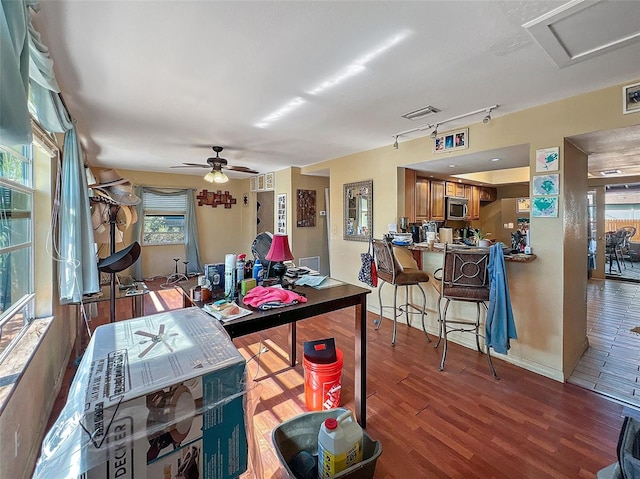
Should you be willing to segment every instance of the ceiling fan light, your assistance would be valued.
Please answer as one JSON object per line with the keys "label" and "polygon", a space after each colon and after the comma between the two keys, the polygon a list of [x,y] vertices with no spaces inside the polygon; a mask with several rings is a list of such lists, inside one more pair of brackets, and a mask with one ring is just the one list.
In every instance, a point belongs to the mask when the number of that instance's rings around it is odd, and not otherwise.
{"label": "ceiling fan light", "polygon": [[229,179],[227,175],[223,172],[219,170],[216,170],[213,174],[213,179],[212,181],[216,183],[225,183],[229,181]]}
{"label": "ceiling fan light", "polygon": [[212,183],[214,182],[215,176],[213,172],[209,172],[204,176],[204,180],[208,182]]}

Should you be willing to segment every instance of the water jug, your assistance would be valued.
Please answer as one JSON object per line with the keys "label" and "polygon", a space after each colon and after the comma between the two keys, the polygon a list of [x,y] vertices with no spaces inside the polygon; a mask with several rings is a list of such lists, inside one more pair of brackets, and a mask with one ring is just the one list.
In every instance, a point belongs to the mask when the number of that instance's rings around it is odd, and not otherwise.
{"label": "water jug", "polygon": [[327,418],[321,426],[318,437],[318,479],[330,478],[361,461],[363,457],[363,433],[360,426],[353,417],[353,413],[348,410],[341,414],[336,418]]}

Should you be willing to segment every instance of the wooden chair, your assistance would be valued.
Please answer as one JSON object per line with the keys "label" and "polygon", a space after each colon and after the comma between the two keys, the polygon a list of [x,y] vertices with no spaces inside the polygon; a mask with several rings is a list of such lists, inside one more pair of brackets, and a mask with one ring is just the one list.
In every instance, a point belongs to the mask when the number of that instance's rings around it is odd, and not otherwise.
{"label": "wooden chair", "polygon": [[[378,288],[378,295],[380,311],[380,318],[376,322],[376,329],[381,328],[384,308],[393,308],[393,326],[392,347],[396,341],[397,318],[404,314],[408,325],[410,325],[409,314],[421,314],[422,327],[428,341],[431,341],[425,327],[424,319],[426,306],[426,294],[420,283],[430,282],[430,274],[420,269],[408,250],[402,247],[394,247],[392,243],[383,240],[372,239],[376,260],[378,279],[382,281]],[[382,304],[381,292],[385,283],[393,284],[394,288],[394,297],[393,306],[386,306]],[[421,293],[423,300],[421,309],[409,303],[409,286],[416,286]],[[397,305],[398,286],[404,286],[406,294],[405,304],[399,307]]]}
{"label": "wooden chair", "polygon": [[[488,310],[487,305],[490,295],[490,283],[488,271],[489,251],[476,249],[452,249],[446,243],[443,255],[443,267],[435,271],[433,284],[439,295],[438,306],[439,337],[435,347],[437,348],[443,340],[443,352],[439,370],[444,370],[447,352],[447,335],[451,332],[470,332],[475,335],[477,350],[481,353],[480,337],[485,337],[480,327],[481,305],[485,310],[485,317]],[[476,321],[459,319],[453,320],[447,319],[447,311],[451,301],[458,301],[476,303]],[[486,347],[486,354],[490,370],[494,378],[499,379],[492,362],[490,348]],[[442,309],[442,299],[447,300]]]}

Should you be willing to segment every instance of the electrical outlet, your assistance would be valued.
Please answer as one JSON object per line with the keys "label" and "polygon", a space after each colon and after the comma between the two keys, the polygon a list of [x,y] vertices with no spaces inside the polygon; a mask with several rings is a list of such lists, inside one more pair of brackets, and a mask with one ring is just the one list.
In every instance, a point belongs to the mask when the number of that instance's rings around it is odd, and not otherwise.
{"label": "electrical outlet", "polygon": [[321,210],[320,212],[319,210],[319,215],[322,216],[326,216],[326,212],[325,210]]}
{"label": "electrical outlet", "polygon": [[505,228],[503,229],[508,229],[508,223],[504,223],[503,227]]}
{"label": "electrical outlet", "polygon": [[510,223],[512,222],[508,223],[508,227],[509,229],[513,229],[514,227],[514,223]]}

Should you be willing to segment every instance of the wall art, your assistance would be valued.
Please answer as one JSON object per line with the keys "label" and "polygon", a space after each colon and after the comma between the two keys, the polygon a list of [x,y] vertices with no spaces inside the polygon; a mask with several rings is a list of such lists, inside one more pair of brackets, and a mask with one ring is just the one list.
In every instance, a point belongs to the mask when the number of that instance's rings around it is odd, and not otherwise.
{"label": "wall art", "polygon": [[277,233],[286,234],[287,224],[287,217],[286,208],[287,210],[286,194],[277,194]]}
{"label": "wall art", "polygon": [[526,213],[530,212],[530,198],[517,198],[516,205],[516,212],[519,213]]}
{"label": "wall art", "polygon": [[316,227],[316,190],[307,190],[297,189],[297,212],[296,227]]}
{"label": "wall art", "polygon": [[223,205],[225,209],[230,209],[233,205],[237,203],[237,201],[227,190],[223,193],[219,190],[215,192],[211,192],[205,189],[196,196],[198,200],[198,206],[209,205],[215,208],[220,205]]}
{"label": "wall art", "polygon": [[550,147],[552,148],[536,149],[536,172],[558,171],[559,167],[559,147]]}
{"label": "wall art", "polygon": [[533,196],[552,195],[559,195],[559,174],[552,174],[550,175],[541,175],[533,177]]}
{"label": "wall art", "polygon": [[548,196],[546,197],[533,197],[531,204],[531,215],[534,217],[558,217],[558,197],[552,197]]}
{"label": "wall art", "polygon": [[637,83],[629,85],[623,87],[623,112],[624,114],[636,112],[640,112],[640,83]]}
{"label": "wall art", "polygon": [[268,190],[273,190],[275,187],[275,172],[265,173],[265,189]]}
{"label": "wall art", "polygon": [[468,128],[442,133],[438,133],[434,139],[433,148],[433,153],[442,153],[440,152],[459,150],[468,148]]}

